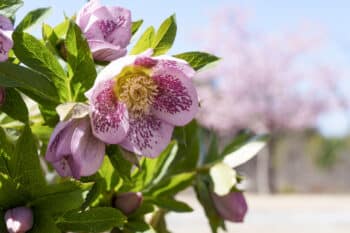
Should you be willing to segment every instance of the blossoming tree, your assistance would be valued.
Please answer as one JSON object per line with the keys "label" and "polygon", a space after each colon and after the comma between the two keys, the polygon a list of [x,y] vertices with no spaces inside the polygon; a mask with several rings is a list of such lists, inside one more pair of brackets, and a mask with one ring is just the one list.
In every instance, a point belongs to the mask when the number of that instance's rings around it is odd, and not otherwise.
{"label": "blossoming tree", "polygon": [[[213,139],[207,149],[200,141],[203,135],[194,118],[199,109],[198,94],[193,82],[198,70],[217,60],[215,56],[201,52],[189,52],[170,56],[166,55],[174,41],[177,29],[174,15],[164,21],[157,31],[152,25],[146,29],[132,49],[128,48],[131,39],[143,24],[142,20],[132,22],[132,13],[127,9],[117,6],[104,6],[97,0],[89,1],[73,18],[67,18],[55,27],[42,23],[42,40],[28,33],[33,25],[40,23],[50,9],[42,8],[31,11],[14,27],[15,12],[24,4],[21,0],[5,0],[0,2],[0,185],[0,231],[13,233],[106,232],[167,232],[165,215],[170,211],[181,212],[193,211],[188,204],[175,199],[178,192],[193,186],[206,213],[213,233],[224,226],[224,220],[241,223],[248,209],[241,190],[237,186],[240,180],[232,167],[245,162],[244,156],[237,161],[232,154],[251,143],[264,139],[247,133],[235,139],[221,152]],[[152,216],[150,221],[144,217],[147,213]],[[28,100],[35,103],[34,108],[29,106]],[[231,165],[226,164],[225,159],[230,158]]]}

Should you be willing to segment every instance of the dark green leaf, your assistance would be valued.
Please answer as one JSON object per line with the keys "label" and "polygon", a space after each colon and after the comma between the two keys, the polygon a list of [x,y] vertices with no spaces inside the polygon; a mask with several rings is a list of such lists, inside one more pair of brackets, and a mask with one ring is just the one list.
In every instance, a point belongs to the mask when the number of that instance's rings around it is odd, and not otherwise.
{"label": "dark green leaf", "polygon": [[252,139],[256,136],[255,135],[248,131],[244,131],[235,136],[234,138],[223,150],[221,154],[224,156],[231,153],[235,151]]}
{"label": "dark green leaf", "polygon": [[81,212],[68,212],[58,220],[58,226],[64,231],[92,232],[102,232],[110,230],[114,227],[122,227],[126,221],[126,217],[119,211],[114,208],[104,207],[97,208],[93,208],[87,211]]}
{"label": "dark green leaf", "polygon": [[145,31],[138,41],[134,47],[131,51],[130,54],[135,55],[135,54],[139,54],[145,51],[150,48],[152,48],[152,46],[155,36],[155,30],[153,26],[151,26]]}
{"label": "dark green leaf", "polygon": [[13,119],[21,121],[25,123],[28,122],[28,110],[26,105],[22,97],[15,89],[11,88],[7,88],[5,89],[6,93],[6,100],[4,104],[0,107],[0,111],[4,112]]}
{"label": "dark green leaf", "polygon": [[152,45],[152,48],[154,48],[154,56],[165,54],[172,46],[175,40],[177,30],[177,26],[176,22],[175,15],[172,15],[164,21],[158,30],[155,37],[154,41]]}
{"label": "dark green leaf", "polygon": [[51,8],[40,8],[29,12],[23,19],[16,28],[15,31],[20,32],[27,30],[41,22],[47,17],[50,12]]}
{"label": "dark green leaf", "polygon": [[[37,211],[39,210],[35,209],[34,214],[34,223],[33,228],[27,233],[63,233],[57,227],[54,221],[51,216],[47,213],[42,211]],[[50,204],[55,206],[56,204],[57,203],[53,204]]]}
{"label": "dark green leaf", "polygon": [[71,100],[76,101],[81,101],[85,100],[84,94],[87,90],[91,88],[97,75],[94,62],[92,56],[89,46],[86,40],[79,27],[74,22],[70,22],[70,25],[67,34],[66,43],[65,43],[67,54],[67,60],[69,67],[69,75],[71,94]]}
{"label": "dark green leaf", "polygon": [[202,52],[187,52],[185,53],[174,55],[174,57],[185,60],[186,61],[190,64],[193,69],[198,70],[202,69],[203,68],[208,65],[218,61],[220,58],[210,54]]}
{"label": "dark green leaf", "polygon": [[11,207],[22,206],[20,205],[25,205],[28,197],[28,193],[27,193],[21,189],[19,185],[13,181],[10,177],[4,174],[0,173],[0,209],[7,209]]}
{"label": "dark green leaf", "polygon": [[0,3],[0,15],[2,15],[8,17],[13,17],[17,10],[23,5],[23,1],[21,0],[1,0]]}
{"label": "dark green leaf", "polygon": [[6,134],[4,130],[0,127],[0,173],[2,173],[8,175],[10,174],[7,163],[14,150],[14,146],[8,139]]}
{"label": "dark green leaf", "polygon": [[134,35],[139,29],[142,25],[143,24],[143,20],[139,20],[132,23],[132,35]]}
{"label": "dark green leaf", "polygon": [[151,201],[159,207],[170,211],[181,212],[192,212],[193,210],[188,204],[174,199],[173,197],[156,197]]}

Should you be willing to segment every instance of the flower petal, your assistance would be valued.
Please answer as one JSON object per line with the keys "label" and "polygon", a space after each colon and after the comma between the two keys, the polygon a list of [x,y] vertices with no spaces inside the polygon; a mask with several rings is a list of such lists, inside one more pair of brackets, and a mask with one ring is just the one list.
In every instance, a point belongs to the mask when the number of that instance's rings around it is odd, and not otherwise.
{"label": "flower petal", "polygon": [[59,160],[52,163],[53,166],[57,172],[61,177],[73,177],[77,179],[81,178],[80,177],[80,173],[81,167],[80,169],[80,164],[73,160],[72,154],[67,156],[64,156]]}
{"label": "flower petal", "polygon": [[198,110],[198,96],[195,88],[191,80],[180,70],[174,67],[164,67],[164,69],[159,69],[154,72],[152,76],[158,86],[158,94],[153,105],[152,110],[155,115],[159,118],[169,123],[174,125],[181,126],[185,125],[191,121],[195,116]]}
{"label": "flower petal", "polygon": [[174,69],[182,71],[188,78],[192,78],[195,76],[196,72],[187,62],[181,59],[176,58],[171,56],[165,55],[161,55],[153,58],[159,60],[157,68],[156,66],[155,69],[155,70],[160,69],[158,70]]}
{"label": "flower petal", "polygon": [[93,11],[101,6],[100,1],[101,0],[90,0],[89,2],[85,4],[83,8],[78,12],[76,20],[77,24],[81,27],[83,31],[86,27],[88,23],[90,17]]}
{"label": "flower petal", "polygon": [[11,37],[12,33],[12,31],[4,31],[0,29],[0,45],[1,43],[0,50],[0,62],[5,61],[8,59],[8,54],[9,50],[13,47],[13,41]]}
{"label": "flower petal", "polygon": [[121,48],[120,46],[116,46],[112,44],[99,40],[89,40],[88,42],[91,49],[91,51],[95,60],[104,61],[111,61],[126,55],[127,51],[125,48]]}
{"label": "flower petal", "polygon": [[82,119],[79,123],[73,134],[71,144],[73,159],[80,167],[79,172],[79,176],[89,176],[95,173],[100,167],[103,161],[104,156],[105,152],[105,144],[93,136],[91,129],[90,124],[88,119]]}
{"label": "flower petal", "polygon": [[102,141],[109,144],[116,144],[123,140],[127,133],[129,127],[128,120],[128,113],[125,104],[120,103],[116,98],[113,92],[113,82],[115,82],[111,80],[99,84],[93,91],[90,101],[90,115],[93,134]]}
{"label": "flower petal", "polygon": [[0,15],[0,30],[5,30],[12,31],[13,29],[13,25],[11,21],[7,17]]}
{"label": "flower petal", "polygon": [[128,9],[123,8],[119,7],[109,7],[108,9],[112,17],[113,18],[117,25],[116,29],[108,36],[107,35],[106,40],[115,45],[119,45],[122,47],[126,47],[130,42],[132,34],[131,33],[132,24],[131,13]]}
{"label": "flower petal", "polygon": [[128,134],[124,140],[119,144],[124,148],[137,154],[153,158],[158,156],[166,147],[169,143],[171,139],[172,133],[174,127],[171,125],[153,116],[149,115],[142,118],[132,118],[129,122],[130,126]]}

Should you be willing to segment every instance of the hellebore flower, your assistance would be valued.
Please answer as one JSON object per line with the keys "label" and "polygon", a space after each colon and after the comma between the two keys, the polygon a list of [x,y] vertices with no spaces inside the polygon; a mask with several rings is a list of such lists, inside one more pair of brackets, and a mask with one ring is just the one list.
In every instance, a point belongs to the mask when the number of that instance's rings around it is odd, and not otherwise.
{"label": "hellebore flower", "polygon": [[119,7],[110,7],[102,6],[99,0],[91,0],[78,12],[76,21],[79,26],[86,37],[95,60],[104,61],[111,61],[126,55],[127,52],[126,47],[130,43],[131,35],[131,27],[132,23],[131,18],[131,13],[129,10]]}
{"label": "hellebore flower", "polygon": [[1,87],[0,88],[0,107],[4,104],[6,97],[6,93],[5,88]]}
{"label": "hellebore flower", "polygon": [[114,197],[113,206],[121,210],[125,215],[129,215],[136,211],[141,205],[143,200],[143,198],[142,193],[138,192],[137,193],[131,192],[127,192],[129,193],[124,193],[118,194]]}
{"label": "hellebore flower", "polygon": [[33,226],[33,213],[31,209],[27,207],[18,207],[16,208],[7,210],[5,214],[5,221],[7,229],[9,233],[24,233],[30,230]]}
{"label": "hellebore flower", "polygon": [[102,164],[105,152],[105,144],[92,135],[90,124],[88,118],[83,118],[81,119],[74,119],[64,122],[60,122],[56,127],[50,139],[45,158],[52,164],[60,176],[65,177],[71,176],[78,179],[82,176],[90,176],[96,172]]}
{"label": "hellebore flower", "polygon": [[11,21],[7,18],[1,15],[0,16],[0,62],[6,61],[8,58],[8,54],[9,50],[13,47],[13,42],[12,38],[13,26]]}
{"label": "hellebore flower", "polygon": [[92,89],[85,94],[89,98],[90,104],[90,117],[92,125],[92,129],[95,136],[107,144],[118,144],[127,150],[147,157],[157,157],[165,148],[169,144],[174,126],[183,126],[190,122],[194,117],[198,110],[198,98],[196,90],[191,79],[196,72],[184,61],[167,56],[151,57],[147,53],[136,56],[127,56],[119,59],[109,64],[98,76]]}
{"label": "hellebore flower", "polygon": [[224,196],[220,196],[214,193],[212,193],[212,198],[216,209],[219,215],[224,219],[233,222],[243,222],[245,216],[247,212],[248,207],[245,199],[242,193],[240,192],[232,192]]}

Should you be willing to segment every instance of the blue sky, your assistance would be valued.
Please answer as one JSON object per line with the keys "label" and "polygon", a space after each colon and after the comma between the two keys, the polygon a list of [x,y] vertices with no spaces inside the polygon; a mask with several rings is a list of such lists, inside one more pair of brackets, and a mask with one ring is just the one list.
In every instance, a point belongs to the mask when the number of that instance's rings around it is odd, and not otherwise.
{"label": "blue sky", "polygon": [[[228,6],[236,6],[245,8],[252,12],[252,16],[250,25],[254,30],[271,33],[283,31],[287,31],[295,26],[300,22],[309,21],[323,26],[327,33],[328,37],[326,48],[318,54],[318,60],[328,62],[345,67],[350,67],[350,27],[348,27],[350,20],[350,1],[344,0],[336,0],[332,1],[320,0],[250,0],[178,0],[171,1],[161,0],[102,0],[103,3],[109,5],[119,5],[132,10],[134,20],[143,18],[145,20],[143,28],[149,25],[153,25],[158,26],[165,18],[174,13],[177,15],[178,28],[178,35],[172,51],[174,53],[192,50],[200,50],[200,45],[191,39],[192,34],[194,29],[204,27],[210,20],[209,16],[211,12],[217,8]],[[25,4],[23,8],[19,11],[18,18],[21,19],[25,12],[40,7],[52,6],[53,10],[47,21],[49,24],[54,25],[60,22],[63,18],[64,11],[69,16],[74,14],[87,1],[83,0],[24,0]],[[345,115],[335,113],[320,120],[321,130],[328,135],[337,135],[345,133],[348,127]]]}

